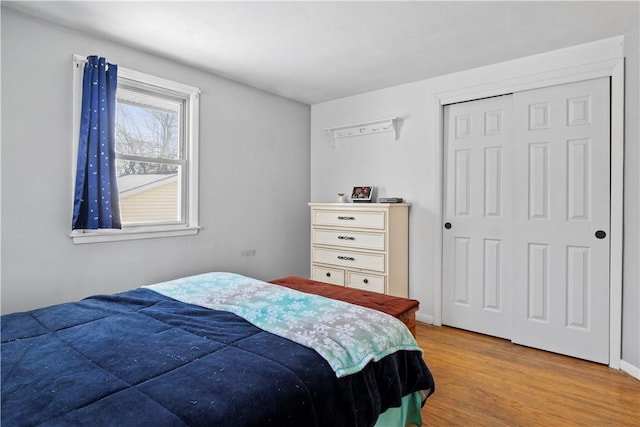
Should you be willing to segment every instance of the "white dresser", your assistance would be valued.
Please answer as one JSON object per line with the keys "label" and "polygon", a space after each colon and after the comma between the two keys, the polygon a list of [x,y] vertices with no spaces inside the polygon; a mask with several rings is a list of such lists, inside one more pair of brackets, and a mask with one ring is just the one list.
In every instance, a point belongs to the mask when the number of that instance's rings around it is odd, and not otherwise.
{"label": "white dresser", "polygon": [[406,203],[393,204],[375,203],[309,203],[311,210],[311,271],[312,279],[320,281],[402,297],[408,297],[408,212],[410,204]]}

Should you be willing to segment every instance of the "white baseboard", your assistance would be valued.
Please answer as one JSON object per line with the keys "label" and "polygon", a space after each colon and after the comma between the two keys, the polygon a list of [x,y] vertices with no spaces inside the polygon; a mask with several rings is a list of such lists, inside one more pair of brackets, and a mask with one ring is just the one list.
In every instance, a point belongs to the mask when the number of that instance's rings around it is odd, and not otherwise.
{"label": "white baseboard", "polygon": [[417,311],[416,316],[416,321],[423,323],[434,325],[434,317],[431,315],[423,314]]}
{"label": "white baseboard", "polygon": [[620,370],[628,374],[636,379],[640,380],[640,368],[633,365],[621,359],[620,364]]}

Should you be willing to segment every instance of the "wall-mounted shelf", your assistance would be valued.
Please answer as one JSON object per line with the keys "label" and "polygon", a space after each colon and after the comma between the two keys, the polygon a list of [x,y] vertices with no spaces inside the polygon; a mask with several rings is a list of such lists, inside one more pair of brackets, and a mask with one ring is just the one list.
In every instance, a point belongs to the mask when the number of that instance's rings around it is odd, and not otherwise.
{"label": "wall-mounted shelf", "polygon": [[390,132],[394,132],[394,137],[397,141],[398,133],[398,124],[399,118],[396,117],[364,122],[330,128],[326,129],[332,140],[332,146],[335,147],[335,142],[337,139],[364,135],[375,133]]}

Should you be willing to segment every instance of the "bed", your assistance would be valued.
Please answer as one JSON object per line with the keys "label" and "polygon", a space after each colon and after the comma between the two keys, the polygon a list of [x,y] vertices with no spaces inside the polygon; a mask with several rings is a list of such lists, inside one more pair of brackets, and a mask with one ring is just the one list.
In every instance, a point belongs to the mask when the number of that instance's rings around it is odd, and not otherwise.
{"label": "bed", "polygon": [[375,310],[230,273],[205,273],[111,295],[94,296],[80,301],[2,316],[2,393],[1,424],[8,426],[112,425],[195,426],[349,426],[400,425],[405,422],[420,423],[420,407],[435,388],[433,379],[411,334],[400,320]]}

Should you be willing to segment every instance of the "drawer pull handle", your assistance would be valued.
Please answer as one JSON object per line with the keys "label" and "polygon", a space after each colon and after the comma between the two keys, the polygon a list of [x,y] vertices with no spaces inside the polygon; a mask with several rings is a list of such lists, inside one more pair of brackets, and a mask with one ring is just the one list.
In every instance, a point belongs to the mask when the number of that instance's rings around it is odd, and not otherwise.
{"label": "drawer pull handle", "polygon": [[331,277],[331,273],[330,272],[326,272],[326,276],[329,277]]}
{"label": "drawer pull handle", "polygon": [[355,258],[354,257],[342,256],[337,256],[338,259],[343,260],[351,261],[355,261]]}
{"label": "drawer pull handle", "polygon": [[338,239],[343,240],[355,240],[355,237],[351,236],[338,236]]}
{"label": "drawer pull handle", "polygon": [[355,220],[355,217],[351,216],[338,216],[338,219],[341,220]]}
{"label": "drawer pull handle", "polygon": [[368,279],[364,278],[366,279],[363,279],[363,283],[368,284],[369,280],[368,282]]}

